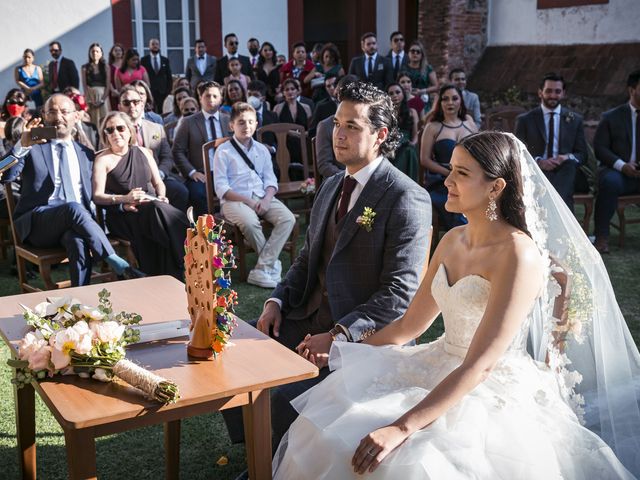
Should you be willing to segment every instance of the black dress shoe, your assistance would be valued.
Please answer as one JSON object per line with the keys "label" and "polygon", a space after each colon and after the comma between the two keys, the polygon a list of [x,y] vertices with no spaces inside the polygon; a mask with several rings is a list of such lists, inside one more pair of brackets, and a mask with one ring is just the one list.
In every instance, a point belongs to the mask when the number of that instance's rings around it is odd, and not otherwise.
{"label": "black dress shoe", "polygon": [[147,275],[143,272],[133,267],[130,266],[125,269],[123,273],[120,277],[122,277],[122,279],[133,279],[146,277]]}

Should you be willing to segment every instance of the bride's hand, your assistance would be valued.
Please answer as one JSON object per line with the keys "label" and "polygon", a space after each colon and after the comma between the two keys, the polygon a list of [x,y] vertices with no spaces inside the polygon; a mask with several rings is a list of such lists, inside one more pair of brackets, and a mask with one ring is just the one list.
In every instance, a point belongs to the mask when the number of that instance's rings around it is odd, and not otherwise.
{"label": "bride's hand", "polygon": [[386,456],[405,441],[408,436],[399,426],[392,425],[381,428],[370,433],[362,439],[352,459],[352,465],[356,473],[363,474],[368,470],[372,473]]}

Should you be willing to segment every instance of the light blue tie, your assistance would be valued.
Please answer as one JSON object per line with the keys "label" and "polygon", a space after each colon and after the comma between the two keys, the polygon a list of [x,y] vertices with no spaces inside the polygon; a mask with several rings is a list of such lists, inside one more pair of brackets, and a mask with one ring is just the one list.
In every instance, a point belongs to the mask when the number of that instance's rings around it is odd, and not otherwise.
{"label": "light blue tie", "polygon": [[64,196],[67,202],[80,202],[76,197],[70,172],[68,156],[66,151],[67,147],[66,143],[59,142],[57,146],[59,161],[59,170]]}

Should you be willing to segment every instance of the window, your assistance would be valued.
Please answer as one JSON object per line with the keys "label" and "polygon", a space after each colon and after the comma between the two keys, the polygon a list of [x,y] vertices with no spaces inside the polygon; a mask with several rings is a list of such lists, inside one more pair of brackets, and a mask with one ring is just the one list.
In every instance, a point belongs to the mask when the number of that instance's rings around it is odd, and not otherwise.
{"label": "window", "polygon": [[537,8],[540,9],[561,8],[565,8],[569,7],[589,5],[600,4],[605,4],[609,3],[609,0],[537,0]]}
{"label": "window", "polygon": [[132,25],[134,44],[141,56],[148,54],[148,43],[151,38],[158,38],[160,42],[161,53],[168,57],[173,73],[184,73],[186,59],[194,54],[193,46],[195,41],[199,36],[199,19],[198,2],[194,0],[132,0]]}

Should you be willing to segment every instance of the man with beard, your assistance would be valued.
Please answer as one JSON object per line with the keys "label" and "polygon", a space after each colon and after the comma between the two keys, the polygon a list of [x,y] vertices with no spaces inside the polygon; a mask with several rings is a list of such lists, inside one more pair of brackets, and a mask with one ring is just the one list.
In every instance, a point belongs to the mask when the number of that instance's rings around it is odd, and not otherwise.
{"label": "man with beard", "polygon": [[54,41],[49,44],[50,53],[53,59],[48,65],[48,76],[49,88],[52,93],[62,92],[66,88],[71,86],[79,89],[79,78],[78,71],[74,62],[70,59],[63,57],[61,44],[57,41]]}
{"label": "man with beard", "polygon": [[91,212],[93,151],[73,141],[72,134],[75,126],[76,110],[73,101],[64,94],[53,94],[44,105],[45,125],[56,127],[56,138],[43,144],[34,144],[30,135],[30,128],[39,125],[39,119],[31,121],[24,131],[21,138],[10,154],[18,158],[18,163],[6,172],[3,181],[7,182],[14,181],[20,174],[22,179],[21,197],[14,211],[15,230],[22,241],[37,248],[49,248],[64,247],[68,255],[71,286],[89,285],[91,279],[92,263],[94,259],[104,260],[117,274],[129,278],[136,278],[145,275],[129,265],[127,261],[116,255],[105,233],[94,219]]}
{"label": "man with beard", "polygon": [[565,86],[563,77],[554,73],[549,73],[543,77],[538,93],[541,102],[540,106],[519,116],[516,125],[515,134],[525,145],[551,183],[556,189],[569,208],[573,209],[573,197],[576,174],[578,167],[587,160],[587,150],[583,127],[583,121],[582,116],[560,104],[565,92]]}
{"label": "man with beard", "polygon": [[153,99],[156,112],[160,113],[165,99],[171,91],[172,85],[172,74],[170,64],[168,58],[160,55],[160,41],[154,38],[149,41],[149,54],[141,58],[141,65],[145,67],[149,76],[150,84],[149,85]]}
{"label": "man with beard", "polygon": [[391,63],[391,59],[378,54],[377,39],[375,33],[369,32],[362,35],[361,40],[361,48],[363,52],[363,56],[354,57],[351,62],[348,73],[355,75],[362,81],[370,83],[382,90],[393,81],[393,68]]}
{"label": "man with beard", "polygon": [[259,59],[260,42],[255,38],[250,38],[247,43],[247,49],[250,54],[250,58],[249,56],[251,66],[255,77],[255,72]]}

